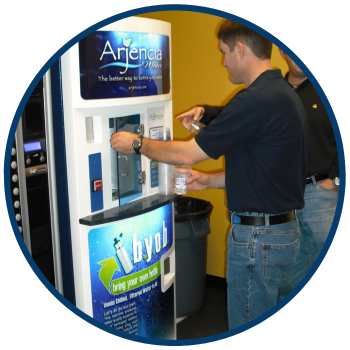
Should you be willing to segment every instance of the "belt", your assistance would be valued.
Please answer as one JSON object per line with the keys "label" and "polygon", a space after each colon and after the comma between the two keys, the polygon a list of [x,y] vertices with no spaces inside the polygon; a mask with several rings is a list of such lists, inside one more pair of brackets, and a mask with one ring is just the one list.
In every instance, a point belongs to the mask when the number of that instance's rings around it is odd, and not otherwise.
{"label": "belt", "polygon": [[314,182],[314,181],[316,182],[321,181],[327,179],[327,175],[320,175],[316,174],[311,176],[307,178],[306,179],[306,184],[309,184]]}
{"label": "belt", "polygon": [[[228,213],[228,217],[229,221],[233,224],[247,225],[252,226],[265,226],[266,224],[265,215],[263,216],[254,216],[238,215],[234,213],[236,212],[229,211]],[[268,215],[269,219],[269,225],[273,225],[282,224],[290,221],[294,219],[295,217],[295,212],[294,210],[287,213],[282,214],[278,215]]]}

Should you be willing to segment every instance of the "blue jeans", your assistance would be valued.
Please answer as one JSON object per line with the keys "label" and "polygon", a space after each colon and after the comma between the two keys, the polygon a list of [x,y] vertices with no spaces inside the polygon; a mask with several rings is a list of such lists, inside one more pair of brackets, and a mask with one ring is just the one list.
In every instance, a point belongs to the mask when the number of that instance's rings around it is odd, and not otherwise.
{"label": "blue jeans", "polygon": [[280,298],[281,300],[289,294],[298,284],[301,281],[317,258],[328,236],[333,220],[336,208],[339,189],[327,189],[320,186],[322,180],[315,185],[311,184],[306,185],[305,194],[305,206],[302,210],[298,211],[298,219],[300,223],[301,236],[300,241],[300,251],[296,262],[282,283],[280,290]]}
{"label": "blue jeans", "polygon": [[298,220],[294,219],[291,221],[283,224],[270,226],[248,226],[236,224],[231,228],[228,240],[227,267],[228,299],[228,310],[229,328],[233,329],[249,322],[261,315],[277,304],[280,284],[291,266],[294,264],[298,255],[300,233]]}

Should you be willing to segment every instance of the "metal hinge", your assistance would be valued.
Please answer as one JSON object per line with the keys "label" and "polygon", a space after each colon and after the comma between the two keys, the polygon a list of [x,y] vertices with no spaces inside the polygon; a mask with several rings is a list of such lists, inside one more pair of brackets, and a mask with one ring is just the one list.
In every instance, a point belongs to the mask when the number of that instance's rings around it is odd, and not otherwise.
{"label": "metal hinge", "polygon": [[145,171],[141,171],[139,174],[139,183],[141,184],[145,184],[146,182],[146,175]]}
{"label": "metal hinge", "polygon": [[138,125],[137,131],[140,136],[144,136],[144,126],[142,123],[139,127]]}

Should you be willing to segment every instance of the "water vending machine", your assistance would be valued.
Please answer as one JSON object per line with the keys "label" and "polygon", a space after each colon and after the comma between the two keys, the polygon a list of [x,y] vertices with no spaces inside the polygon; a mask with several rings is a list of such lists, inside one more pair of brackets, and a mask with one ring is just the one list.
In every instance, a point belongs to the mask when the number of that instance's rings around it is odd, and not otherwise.
{"label": "water vending machine", "polygon": [[63,294],[85,313],[104,324],[131,334],[153,338],[176,339],[175,315],[175,269],[173,196],[159,196],[158,191],[158,177],[157,162],[140,155],[119,153],[113,150],[110,145],[111,134],[118,131],[128,131],[151,138],[157,137],[160,127],[168,127],[172,130],[171,56],[170,24],[161,21],[132,17],[115,22],[87,36],[66,52],[44,77],[48,118],[53,123],[51,127],[54,137],[55,178],[57,198],[57,220],[60,233],[63,288]]}

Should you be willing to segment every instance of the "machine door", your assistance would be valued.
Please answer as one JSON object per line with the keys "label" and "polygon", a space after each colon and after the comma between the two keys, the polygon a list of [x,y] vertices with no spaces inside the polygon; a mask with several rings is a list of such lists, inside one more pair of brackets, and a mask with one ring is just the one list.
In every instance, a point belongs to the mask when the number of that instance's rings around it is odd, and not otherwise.
{"label": "machine door", "polygon": [[[141,155],[137,155],[136,153],[124,153],[111,150],[112,190],[112,200],[119,200],[119,205],[123,205],[142,195],[142,185],[140,181],[140,175],[142,171],[141,166]],[[125,131],[139,134],[140,126],[140,114],[115,118],[110,119],[110,132]]]}

